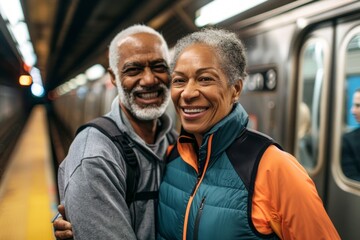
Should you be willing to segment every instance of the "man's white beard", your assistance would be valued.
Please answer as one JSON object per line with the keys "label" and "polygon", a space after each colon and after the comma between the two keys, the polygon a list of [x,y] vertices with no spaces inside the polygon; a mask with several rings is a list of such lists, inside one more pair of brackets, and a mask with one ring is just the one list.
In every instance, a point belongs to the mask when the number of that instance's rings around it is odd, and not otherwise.
{"label": "man's white beard", "polygon": [[164,113],[167,107],[170,100],[170,91],[168,87],[164,84],[163,83],[159,85],[163,90],[164,99],[162,104],[159,106],[149,105],[145,107],[141,107],[137,105],[135,101],[134,92],[138,90],[141,87],[136,87],[130,92],[125,92],[121,84],[117,84],[118,88],[119,98],[120,101],[133,115],[134,116],[140,120],[153,120],[158,118],[162,116]]}

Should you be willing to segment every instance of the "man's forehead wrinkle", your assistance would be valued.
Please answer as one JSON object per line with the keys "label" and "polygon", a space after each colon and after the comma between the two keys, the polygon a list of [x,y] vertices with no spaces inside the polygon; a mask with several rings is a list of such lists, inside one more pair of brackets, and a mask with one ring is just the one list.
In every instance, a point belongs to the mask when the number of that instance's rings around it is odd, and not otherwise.
{"label": "man's forehead wrinkle", "polygon": [[122,46],[128,47],[125,45],[130,45],[133,50],[134,48],[134,50],[139,48],[143,46],[144,45],[143,41],[142,41],[138,38],[130,36],[126,37],[126,38],[121,40],[118,44],[118,48],[121,49]]}
{"label": "man's forehead wrinkle", "polygon": [[125,68],[135,66],[143,67],[156,65],[157,64],[162,64],[160,63],[166,64],[166,61],[163,59],[150,59],[152,60],[140,61],[131,61],[124,63],[123,68]]}
{"label": "man's forehead wrinkle", "polygon": [[[118,40],[117,46],[119,47],[124,44],[132,44],[133,47],[139,47],[143,45],[145,41],[144,42],[144,38],[152,38],[152,41],[151,41],[154,45],[157,44],[161,44],[161,42],[159,38],[156,35],[148,33],[137,33],[127,36],[119,41]],[[147,39],[147,42],[149,42],[149,39]]]}

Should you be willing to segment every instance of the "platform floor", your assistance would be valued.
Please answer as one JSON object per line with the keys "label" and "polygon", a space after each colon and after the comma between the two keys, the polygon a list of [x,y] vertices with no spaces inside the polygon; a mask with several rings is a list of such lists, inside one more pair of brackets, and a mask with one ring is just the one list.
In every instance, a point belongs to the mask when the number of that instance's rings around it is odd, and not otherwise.
{"label": "platform floor", "polygon": [[56,186],[52,162],[52,158],[46,118],[45,108],[42,106],[35,106],[11,156],[0,186],[0,240],[52,240],[54,239],[51,221],[57,210]]}

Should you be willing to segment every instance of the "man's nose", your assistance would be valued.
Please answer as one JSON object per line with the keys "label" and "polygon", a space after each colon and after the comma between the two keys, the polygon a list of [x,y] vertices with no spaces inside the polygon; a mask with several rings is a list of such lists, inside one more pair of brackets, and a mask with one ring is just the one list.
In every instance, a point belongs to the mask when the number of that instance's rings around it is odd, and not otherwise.
{"label": "man's nose", "polygon": [[353,105],[350,110],[353,115],[356,115],[356,107]]}
{"label": "man's nose", "polygon": [[140,85],[147,86],[151,86],[157,84],[159,81],[157,77],[153,72],[150,67],[145,67],[144,69],[142,78],[140,82]]}

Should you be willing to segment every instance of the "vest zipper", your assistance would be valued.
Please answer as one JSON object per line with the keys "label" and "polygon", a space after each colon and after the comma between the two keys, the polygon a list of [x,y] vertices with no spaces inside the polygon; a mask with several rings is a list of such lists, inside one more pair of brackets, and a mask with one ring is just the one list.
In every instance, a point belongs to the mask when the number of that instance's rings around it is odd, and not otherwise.
{"label": "vest zipper", "polygon": [[195,186],[191,193],[190,197],[187,204],[184,220],[183,231],[183,235],[182,239],[185,240],[186,240],[187,228],[188,221],[191,205],[193,201],[194,195],[196,194],[197,190],[201,183],[203,179],[207,169],[211,154],[211,150],[213,135],[210,135],[208,143],[208,149],[204,168],[202,172],[201,173],[199,172]]}
{"label": "vest zipper", "polygon": [[201,178],[201,174],[200,173],[197,177],[197,180],[194,186],[190,195],[191,196],[193,196],[197,187],[199,182]]}
{"label": "vest zipper", "polygon": [[204,206],[204,204],[206,197],[203,197],[198,210],[197,213],[195,220],[194,231],[193,240],[197,240],[198,239],[198,235],[199,229],[200,221],[202,214]]}

